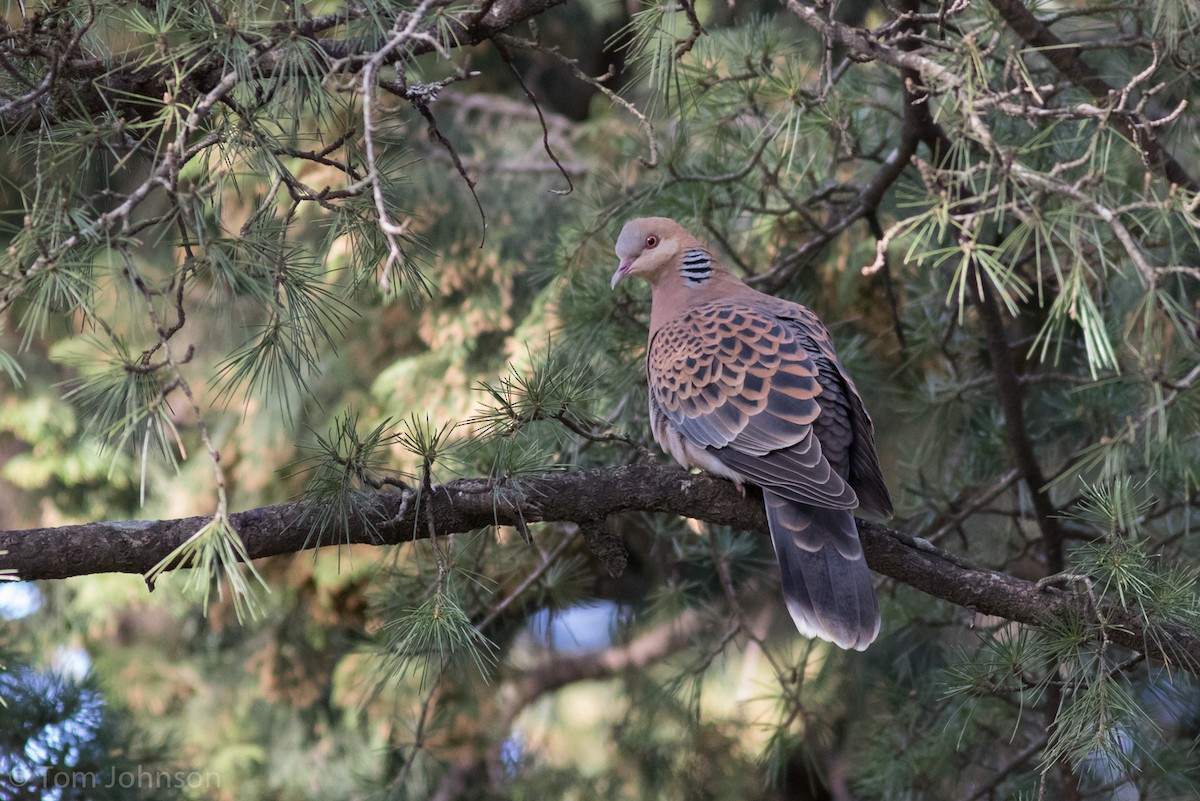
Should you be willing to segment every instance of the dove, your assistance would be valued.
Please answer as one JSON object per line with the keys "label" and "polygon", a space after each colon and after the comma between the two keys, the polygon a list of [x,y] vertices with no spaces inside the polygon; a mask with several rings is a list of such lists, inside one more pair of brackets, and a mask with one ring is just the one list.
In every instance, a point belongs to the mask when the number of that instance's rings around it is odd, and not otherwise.
{"label": "dove", "polygon": [[703,244],[672,219],[655,217],[630,220],[622,229],[615,247],[620,263],[610,282],[613,290],[624,278],[639,277],[651,284],[652,299],[646,363],[651,431],[660,448],[686,469],[697,468],[730,480],[744,493],[746,484],[761,488],[771,537],[779,564],[786,607],[801,634],[829,641],[844,649],[863,650],[879,635],[880,612],[852,510],[860,508],[885,519],[892,515],[892,505],[876,453],[873,424],[853,383],[839,362],[828,331],[812,311],[803,305],[753,290],[732,273]]}

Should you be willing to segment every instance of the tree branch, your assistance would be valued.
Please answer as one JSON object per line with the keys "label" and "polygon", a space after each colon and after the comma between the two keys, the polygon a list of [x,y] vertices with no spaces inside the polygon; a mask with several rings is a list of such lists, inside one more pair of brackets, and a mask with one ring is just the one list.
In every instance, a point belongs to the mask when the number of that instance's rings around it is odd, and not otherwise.
{"label": "tree branch", "polygon": [[[767,531],[761,499],[754,495],[743,499],[731,483],[704,474],[692,475],[649,462],[625,466],[553,473],[521,481],[520,488],[479,479],[462,479],[434,487],[416,504],[415,491],[389,488],[375,496],[375,506],[365,515],[352,516],[342,542],[383,545],[427,538],[423,511],[427,510],[441,536],[499,524],[560,521],[589,522],[632,511],[675,514],[762,533]],[[1093,610],[1087,596],[1048,587],[980,567],[886,526],[862,520],[858,524],[870,568],[930,595],[974,611],[1032,625],[1044,625],[1070,617],[1107,620],[1109,641],[1192,671],[1200,670],[1200,631],[1167,621],[1149,625],[1140,611],[1113,606]],[[210,520],[207,516],[173,520],[88,523],[74,526],[0,532],[0,569],[13,568],[23,580],[50,579],[107,572],[144,573]],[[271,506],[230,515],[252,559],[296,552],[312,547],[317,542],[304,522],[312,508],[301,502]]]}
{"label": "tree branch", "polygon": [[608,679],[630,671],[639,671],[690,646],[709,624],[695,609],[687,609],[671,620],[653,627],[626,643],[581,652],[551,655],[529,667],[522,668],[501,684],[496,693],[497,709],[487,722],[495,733],[487,752],[460,751],[464,758],[452,764],[437,792],[432,797],[433,801],[448,801],[461,798],[466,789],[490,773],[494,786],[501,786],[503,746],[521,712],[539,698],[576,682]]}
{"label": "tree branch", "polygon": [[[1029,10],[1021,0],[990,0],[991,5],[999,12],[1013,31],[1066,77],[1102,102],[1122,93],[1113,87],[1094,69],[1083,60],[1077,48],[1059,38]],[[1111,118],[1117,130],[1143,153],[1148,167],[1161,173],[1171,182],[1193,191],[1200,191],[1200,185],[1174,157],[1162,147],[1151,125],[1137,114],[1121,109]]]}
{"label": "tree branch", "polygon": [[[806,5],[800,0],[785,0],[787,9],[829,40],[849,48],[861,58],[878,60],[893,67],[919,75],[926,86],[939,91],[957,92],[964,87],[964,77],[916,51],[895,46],[869,31],[826,18],[818,9]],[[1030,12],[1020,0],[990,0],[1016,34],[1032,46],[1070,80],[1099,99],[1107,100],[1112,96],[1121,94],[1081,59],[1076,49],[1056,36]],[[1144,157],[1148,167],[1164,175],[1169,181],[1193,191],[1200,189],[1200,185],[1161,145],[1150,122],[1131,110],[1115,108],[1111,118],[1118,130],[1135,145]]]}
{"label": "tree branch", "polygon": [[[139,119],[150,114],[141,98],[160,98],[173,87],[170,69],[147,69],[141,57],[117,54],[110,58],[68,59],[75,49],[65,49],[63,64],[54,79],[63,85],[55,94],[70,99],[70,107],[57,103],[32,113],[28,104],[0,103],[0,125],[6,133],[55,121],[55,117],[112,112]],[[426,54],[440,47],[449,50],[476,45],[524,21],[539,15],[568,0],[483,0],[474,9],[466,10],[450,24],[451,33],[438,30],[436,21],[422,20],[417,33],[420,37],[400,52],[391,54],[390,62]],[[309,39],[332,60],[373,52],[370,37],[334,38],[324,34],[366,14],[362,7],[354,6],[323,17],[279,23],[273,33],[281,41],[294,34]],[[216,87],[226,70],[222,57],[215,53],[207,62],[191,66],[188,87],[202,97]],[[255,78],[267,78],[274,75],[278,60],[273,52],[255,66]],[[133,99],[125,104],[113,100],[121,97]]]}
{"label": "tree branch", "polygon": [[[1009,343],[991,279],[972,254],[973,302],[980,312],[997,392],[1004,415],[1004,424],[1014,460],[1029,489],[1038,524],[1043,536],[1047,571],[1050,575],[1062,572],[1065,566],[1063,548],[1064,536],[1058,513],[1046,489],[1047,481],[1038,461],[1026,421],[1020,377]],[[904,102],[902,143],[923,142],[929,150],[932,162],[940,169],[945,169],[953,147],[950,137],[932,115],[927,93],[919,84],[919,74],[908,66],[901,69]],[[906,0],[900,6],[906,12],[917,13],[919,5],[918,0]],[[914,48],[912,39],[900,42],[900,48],[907,52]],[[962,187],[956,185],[951,188],[957,198],[964,194]],[[879,253],[885,254],[886,240],[881,240]],[[914,30],[905,25],[900,30],[910,33]],[[974,207],[974,203],[962,202],[963,207]]]}
{"label": "tree branch", "polygon": [[627,643],[583,652],[552,656],[528,668],[522,669],[519,676],[501,687],[500,718],[503,730],[509,730],[520,711],[541,696],[576,682],[608,678],[630,670],[640,670],[681,650],[693,642],[706,626],[704,618],[695,609],[688,609],[672,620],[654,627]]}
{"label": "tree branch", "polygon": [[[996,388],[1004,415],[1004,426],[1015,463],[1026,482],[1039,527],[1042,533],[1047,572],[1055,575],[1065,569],[1065,556],[1063,548],[1065,537],[1060,521],[1060,512],[1054,505],[1047,488],[1048,482],[1038,460],[1026,420],[1022,389],[1016,363],[990,279],[981,274],[975,285],[978,297],[976,303],[982,320]],[[982,274],[981,268],[972,260],[973,268]]]}

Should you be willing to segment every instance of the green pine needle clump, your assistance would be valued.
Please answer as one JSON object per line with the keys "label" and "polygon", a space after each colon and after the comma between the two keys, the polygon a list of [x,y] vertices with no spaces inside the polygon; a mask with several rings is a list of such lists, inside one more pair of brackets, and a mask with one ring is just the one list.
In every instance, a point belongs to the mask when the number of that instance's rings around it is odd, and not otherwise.
{"label": "green pine needle clump", "polygon": [[378,506],[376,494],[393,471],[386,467],[390,457],[385,445],[396,437],[391,431],[395,425],[389,417],[365,433],[359,432],[359,416],[348,409],[336,418],[327,434],[316,434],[314,443],[308,447],[312,454],[286,468],[287,476],[308,474],[302,496],[306,510],[299,524],[306,528],[306,547],[319,548],[330,543],[350,545],[352,525],[362,526],[369,540],[378,541],[378,533],[375,516]]}
{"label": "green pine needle clump", "polygon": [[217,515],[146,573],[146,581],[152,584],[160,580],[169,571],[187,570],[183,591],[188,594],[199,596],[202,607],[208,610],[214,587],[222,600],[229,592],[238,621],[257,616],[263,608],[246,573],[266,592],[270,593],[270,588],[250,561],[241,537],[226,515],[222,513]]}
{"label": "green pine needle clump", "polygon": [[487,677],[498,656],[497,646],[477,629],[451,589],[449,576],[441,574],[431,595],[416,606],[397,610],[385,623],[382,630],[382,647],[387,662],[388,678],[395,679],[415,671],[423,685],[438,675],[445,667],[472,665],[481,676]]}

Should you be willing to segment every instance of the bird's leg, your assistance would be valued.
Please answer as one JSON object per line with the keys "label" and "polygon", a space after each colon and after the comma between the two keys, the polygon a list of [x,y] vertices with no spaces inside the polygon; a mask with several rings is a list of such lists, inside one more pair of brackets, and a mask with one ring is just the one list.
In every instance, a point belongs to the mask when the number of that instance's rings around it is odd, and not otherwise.
{"label": "bird's leg", "polygon": [[400,504],[393,518],[393,522],[398,523],[402,521],[408,512],[409,508],[409,496],[406,491],[403,496]]}

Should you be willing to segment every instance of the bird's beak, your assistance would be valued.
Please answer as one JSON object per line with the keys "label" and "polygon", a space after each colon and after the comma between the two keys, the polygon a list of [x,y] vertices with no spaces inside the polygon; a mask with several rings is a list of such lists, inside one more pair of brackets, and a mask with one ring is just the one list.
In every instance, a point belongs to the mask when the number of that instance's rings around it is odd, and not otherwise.
{"label": "bird's beak", "polygon": [[614,289],[621,280],[626,275],[634,260],[631,258],[621,259],[621,261],[618,268],[613,275],[610,284],[610,289]]}

